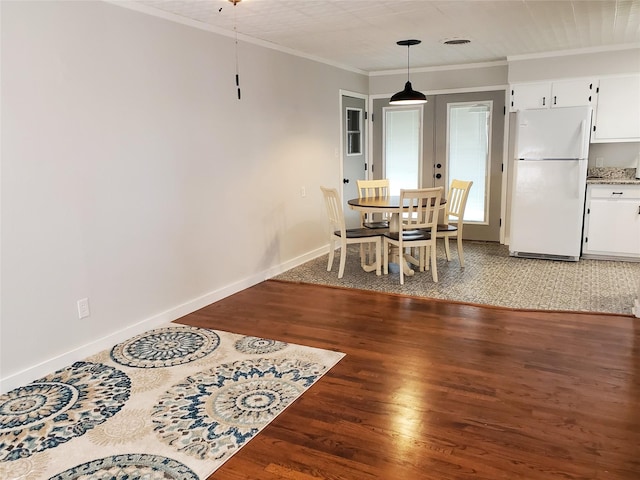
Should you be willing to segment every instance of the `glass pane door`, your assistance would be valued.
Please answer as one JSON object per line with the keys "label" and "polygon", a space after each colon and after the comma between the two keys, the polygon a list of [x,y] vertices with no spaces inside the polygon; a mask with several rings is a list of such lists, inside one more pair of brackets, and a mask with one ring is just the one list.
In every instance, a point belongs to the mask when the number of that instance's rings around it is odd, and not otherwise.
{"label": "glass pane door", "polygon": [[452,103],[448,104],[447,155],[446,184],[450,184],[452,179],[473,180],[473,185],[469,194],[464,217],[465,222],[488,223],[488,184],[490,160],[490,133],[492,102]]}
{"label": "glass pane door", "polygon": [[362,135],[361,131],[362,119],[362,109],[348,108],[346,110],[346,124],[347,128],[346,133],[346,137],[347,155],[358,155],[362,154]]}
{"label": "glass pane door", "polygon": [[390,195],[399,195],[400,189],[406,189],[419,188],[421,175],[422,131],[421,125],[422,107],[403,108],[399,107],[384,107],[384,144],[383,148],[384,154],[383,162],[384,170],[383,177],[390,179]]}

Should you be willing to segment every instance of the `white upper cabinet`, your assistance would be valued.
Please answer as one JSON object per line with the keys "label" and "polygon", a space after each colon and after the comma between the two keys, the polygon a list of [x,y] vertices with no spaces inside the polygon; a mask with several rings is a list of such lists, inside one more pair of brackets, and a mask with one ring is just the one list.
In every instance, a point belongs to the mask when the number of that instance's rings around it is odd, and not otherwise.
{"label": "white upper cabinet", "polygon": [[510,111],[514,111],[528,109],[540,109],[560,107],[581,106],[587,106],[592,105],[595,93],[595,83],[593,79],[571,79],[552,82],[544,82],[520,84],[513,84],[511,91],[511,102]]}
{"label": "white upper cabinet", "polygon": [[591,143],[616,142],[635,142],[640,141],[640,75],[632,75],[600,79],[597,94],[597,101],[593,121]]}
{"label": "white upper cabinet", "polygon": [[561,107],[588,106],[592,105],[595,100],[596,84],[594,79],[574,79],[570,80],[557,81],[552,83],[551,107]]}
{"label": "white upper cabinet", "polygon": [[527,109],[535,109],[548,108],[549,104],[549,100],[551,93],[551,83],[530,83],[526,84],[518,84],[512,85],[511,92],[511,104],[510,111],[515,111]]}

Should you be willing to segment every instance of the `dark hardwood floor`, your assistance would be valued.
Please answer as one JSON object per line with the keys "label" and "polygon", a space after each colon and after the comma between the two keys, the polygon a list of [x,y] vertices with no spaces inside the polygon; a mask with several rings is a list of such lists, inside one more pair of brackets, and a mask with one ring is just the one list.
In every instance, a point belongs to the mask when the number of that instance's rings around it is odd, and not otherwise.
{"label": "dark hardwood floor", "polygon": [[268,280],[178,320],[182,323],[345,352],[346,356],[315,385],[217,471],[209,479],[309,480],[326,479],[438,479],[524,479],[528,480],[575,479],[640,480],[640,320],[629,316],[552,312],[517,311],[372,292]]}

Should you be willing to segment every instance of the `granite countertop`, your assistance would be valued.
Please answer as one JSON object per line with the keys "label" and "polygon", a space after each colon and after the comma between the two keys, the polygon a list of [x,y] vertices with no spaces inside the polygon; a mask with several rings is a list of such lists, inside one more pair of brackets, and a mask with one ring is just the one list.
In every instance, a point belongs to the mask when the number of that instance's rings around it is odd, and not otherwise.
{"label": "granite countertop", "polygon": [[640,179],[635,179],[636,169],[634,168],[597,167],[588,168],[586,185],[593,184],[616,185],[626,184],[629,185],[640,185]]}

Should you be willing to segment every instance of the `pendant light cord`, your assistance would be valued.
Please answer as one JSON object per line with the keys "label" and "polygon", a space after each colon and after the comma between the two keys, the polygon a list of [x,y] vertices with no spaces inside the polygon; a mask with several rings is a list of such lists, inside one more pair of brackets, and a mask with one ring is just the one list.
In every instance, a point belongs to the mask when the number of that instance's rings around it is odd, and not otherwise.
{"label": "pendant light cord", "polygon": [[410,60],[409,53],[410,45],[407,45],[407,81],[411,80],[410,79],[409,75],[410,71]]}

